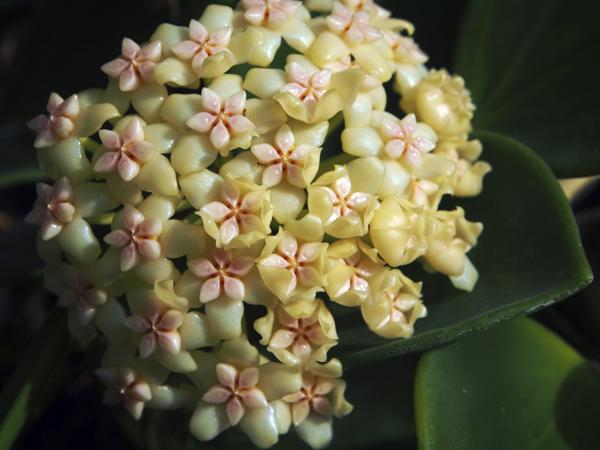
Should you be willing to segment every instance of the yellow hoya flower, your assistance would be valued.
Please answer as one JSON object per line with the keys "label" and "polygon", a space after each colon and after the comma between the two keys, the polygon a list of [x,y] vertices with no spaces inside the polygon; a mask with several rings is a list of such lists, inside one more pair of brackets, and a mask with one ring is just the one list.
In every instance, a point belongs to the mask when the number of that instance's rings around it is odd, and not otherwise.
{"label": "yellow hoya flower", "polygon": [[[428,245],[424,258],[434,269],[451,277],[458,277],[464,274],[465,270],[473,270],[467,262],[466,253],[476,244],[477,240],[483,229],[482,223],[470,222],[464,218],[464,209],[458,208],[453,211],[437,211],[429,213],[426,232]],[[472,275],[471,286],[475,283],[477,276],[476,270]]]}
{"label": "yellow hoya flower", "polygon": [[169,374],[168,370],[151,360],[139,360],[134,357],[135,347],[110,345],[102,358],[102,367],[95,371],[96,376],[108,387],[102,401],[107,404],[115,404],[122,403],[135,420],[139,420],[145,408],[158,409],[174,409],[183,407],[190,401],[190,391],[164,384]]}
{"label": "yellow hoya flower", "polygon": [[255,321],[254,326],[262,338],[260,342],[284,364],[290,366],[309,366],[317,362],[322,363],[326,361],[328,350],[337,344],[338,338],[333,317],[322,301],[318,300],[314,302],[304,302],[301,306],[297,304],[284,305],[280,304],[274,309],[268,308],[265,316]]}
{"label": "yellow hoya flower", "polygon": [[364,77],[362,71],[358,69],[351,69],[335,73],[328,69],[321,70],[303,55],[289,55],[284,71],[277,69],[263,69],[257,68],[249,70],[244,85],[245,89],[262,99],[272,98],[278,102],[288,116],[306,123],[315,123],[331,118],[354,100]]}
{"label": "yellow hoya flower", "polygon": [[344,397],[346,383],[340,379],[342,372],[341,363],[336,359],[332,359],[328,363],[320,365],[314,365],[302,374],[302,387],[294,393],[286,395],[283,400],[289,407],[291,421],[300,438],[313,448],[318,449],[323,448],[329,444],[333,436],[333,417],[342,417],[352,412],[353,407]]}
{"label": "yellow hoya flower", "polygon": [[216,242],[217,247],[233,248],[248,247],[259,240],[264,239],[266,235],[270,234],[270,225],[273,215],[269,192],[263,187],[242,179],[224,178],[218,199],[203,206],[197,214],[201,216],[205,230]]}
{"label": "yellow hoya flower", "polygon": [[288,303],[297,300],[313,300],[316,293],[323,290],[326,264],[326,256],[327,244],[323,242],[323,231],[320,221],[315,216],[308,216],[301,220],[280,229],[277,235],[265,237],[265,246],[257,263],[260,275],[265,285],[281,302]]}
{"label": "yellow hoya flower", "polygon": [[326,277],[326,292],[332,300],[345,306],[358,306],[371,295],[371,288],[370,284],[374,276],[384,268],[385,264],[379,257],[376,250],[368,245],[361,239],[356,238],[336,241],[329,246],[328,251],[330,269]]}
{"label": "yellow hoya flower", "polygon": [[198,351],[193,354],[200,369],[187,375],[197,386],[202,397],[195,410],[190,422],[190,430],[195,437],[202,441],[211,440],[227,428],[238,425],[248,436],[257,447],[266,448],[275,444],[278,440],[280,429],[275,402],[301,389],[302,383],[301,373],[296,369],[287,367],[282,364],[262,361],[257,350],[243,337],[225,341],[212,353]]}
{"label": "yellow hoya flower", "polygon": [[456,168],[450,182],[453,194],[459,197],[467,197],[479,195],[483,188],[483,177],[492,170],[491,166],[486,162],[477,160],[481,154],[482,148],[481,142],[477,140],[467,141],[466,138],[442,140],[436,150],[436,154],[443,155],[455,163]]}
{"label": "yellow hoya flower", "polygon": [[426,316],[427,311],[421,300],[421,283],[415,283],[396,269],[389,269],[378,274],[371,284],[372,288],[370,298],[361,304],[361,312],[364,319],[371,330],[382,337],[390,338],[407,337],[412,335],[415,321]]}
{"label": "yellow hoya flower", "polygon": [[376,197],[368,193],[354,191],[349,175],[345,167],[337,165],[334,170],[324,174],[315,181],[308,190],[308,207],[310,212],[320,218],[326,233],[337,238],[347,238],[364,236],[368,232],[368,228],[374,216],[379,204]]}
{"label": "yellow hoya flower", "polygon": [[408,264],[424,254],[427,250],[427,244],[425,238],[425,228],[426,224],[422,208],[415,205],[406,200],[398,201],[389,196],[381,202],[381,206],[375,212],[370,228],[369,235],[380,256],[390,265],[394,267]]}
{"label": "yellow hoya flower", "polygon": [[459,76],[452,76],[445,70],[430,70],[426,77],[421,80],[408,95],[402,99],[401,106],[406,112],[414,112],[418,118],[429,125],[441,137],[463,136],[471,130],[471,121],[475,107],[471,101],[470,94],[465,88],[463,79]]}
{"label": "yellow hoya flower", "polygon": [[223,165],[220,170],[220,174],[224,176],[243,177],[251,178],[254,183],[261,184],[269,189],[274,219],[282,225],[297,218],[305,205],[306,199],[306,193],[305,188],[309,186],[319,170],[321,147],[325,139],[328,126],[327,121],[309,125],[290,119],[289,124],[282,125],[279,129],[255,138],[249,152],[244,152]]}

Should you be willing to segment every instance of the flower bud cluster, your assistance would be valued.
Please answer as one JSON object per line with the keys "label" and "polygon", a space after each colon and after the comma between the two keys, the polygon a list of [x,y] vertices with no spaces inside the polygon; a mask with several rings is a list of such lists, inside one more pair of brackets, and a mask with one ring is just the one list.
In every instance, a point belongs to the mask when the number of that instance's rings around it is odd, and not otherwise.
{"label": "flower bud cluster", "polygon": [[[120,56],[100,67],[108,77],[108,88],[88,90],[64,99],[54,92],[48,101],[48,114],[31,121],[39,161],[53,184],[38,184],[38,199],[27,220],[40,225],[38,247],[45,264],[45,284],[68,310],[70,331],[83,346],[100,336],[108,344],[97,376],[107,385],[106,403],[122,403],[136,419],[148,408],[190,408],[190,432],[201,441],[211,440],[229,427],[240,427],[258,447],[270,447],[292,427],[313,449],[325,446],[332,438],[332,418],[347,415],[353,408],[345,399],[341,362],[327,354],[339,342],[330,302],[358,309],[371,331],[385,338],[410,338],[416,321],[426,315],[420,285],[403,274],[402,267],[418,260],[430,270],[446,274],[458,289],[472,290],[478,273],[466,254],[476,244],[483,225],[467,221],[463,209],[439,210],[443,195],[472,196],[479,194],[489,165],[478,160],[482,144],[468,139],[474,107],[460,77],[425,67],[427,57],[410,37],[414,27],[369,0],[326,1],[242,0],[235,9],[212,4],[189,27],[161,24],[144,45],[124,38]],[[342,153],[332,159],[323,159],[324,143],[341,126],[341,143]],[[386,112],[387,82],[400,94],[404,118]],[[312,18],[307,6],[323,13]],[[292,53],[283,56],[282,39]]]}

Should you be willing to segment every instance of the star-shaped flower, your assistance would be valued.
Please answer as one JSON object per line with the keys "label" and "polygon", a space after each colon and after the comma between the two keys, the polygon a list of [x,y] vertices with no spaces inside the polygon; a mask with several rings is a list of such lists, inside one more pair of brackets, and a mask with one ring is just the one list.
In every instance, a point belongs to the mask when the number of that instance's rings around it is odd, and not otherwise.
{"label": "star-shaped flower", "polygon": [[82,271],[70,266],[65,266],[63,270],[67,286],[66,290],[62,292],[58,299],[58,304],[63,307],[68,308],[72,308],[76,314],[81,324],[85,325],[91,322],[96,313],[98,307],[106,303],[107,299],[107,294],[105,290],[95,287],[90,280],[88,276]]}
{"label": "star-shaped flower", "polygon": [[206,303],[216,299],[220,296],[223,290],[227,297],[236,300],[243,300],[245,296],[245,286],[242,278],[247,275],[254,265],[254,258],[241,256],[234,256],[231,251],[227,251],[223,249],[216,249],[212,260],[201,258],[188,261],[188,267],[198,278],[205,279],[200,290],[200,302]]}
{"label": "star-shaped flower", "polygon": [[37,183],[36,188],[38,197],[31,212],[26,216],[25,222],[39,225],[41,236],[44,241],[51,239],[60,234],[64,227],[74,219],[76,211],[74,204],[74,192],[70,182],[64,177],[56,181],[53,186],[43,183]]}
{"label": "star-shaped flower", "polygon": [[108,151],[101,156],[94,165],[94,169],[98,172],[108,172],[117,171],[121,178],[125,181],[130,181],[138,175],[141,165],[151,159],[154,153],[152,144],[144,140],[143,124],[139,118],[135,117],[129,121],[121,134],[113,130],[99,130],[100,139],[103,145]]}
{"label": "star-shaped flower", "polygon": [[334,2],[331,15],[328,16],[326,20],[330,30],[336,34],[341,35],[352,45],[374,42],[382,37],[382,32],[370,24],[370,14],[366,11],[362,10],[354,12],[338,2]]}
{"label": "star-shaped flower", "polygon": [[231,38],[232,32],[231,26],[223,27],[215,30],[210,34],[205,26],[199,22],[192,19],[189,25],[189,39],[181,42],[172,47],[172,52],[181,59],[187,60],[191,60],[192,69],[196,72],[200,72],[203,64],[208,57],[222,52],[226,52],[232,55],[231,51],[227,47]]}
{"label": "star-shaped flower", "polygon": [[[290,233],[286,231],[281,231],[279,238],[279,243],[273,253],[261,259],[258,263],[259,270],[267,287],[271,290],[282,300],[286,300],[292,297],[295,292],[298,285],[305,287],[313,287],[322,285],[322,277],[320,263],[321,256],[326,245],[321,242],[310,242],[299,244],[296,238]],[[271,281],[272,277],[268,275],[264,268],[283,269],[289,273],[287,284],[281,292],[280,289],[284,280],[279,280],[275,286]]]}
{"label": "star-shaped flower", "polygon": [[388,309],[388,313],[377,326],[377,329],[383,329],[391,323],[397,324],[407,328],[407,334],[410,327],[410,331],[409,335],[412,334],[412,326],[411,322],[415,322],[412,317],[416,315],[417,318],[422,317],[426,314],[426,311],[419,300],[412,295],[407,293],[395,293],[387,289],[384,293],[385,302],[389,304]]}
{"label": "star-shaped flower", "polygon": [[130,205],[126,205],[123,210],[123,222],[124,228],[115,230],[111,232],[104,237],[104,241],[110,245],[122,249],[121,253],[120,268],[123,272],[131,269],[140,263],[140,258],[153,259],[159,259],[161,252],[161,248],[158,238],[162,231],[163,225],[160,220],[153,218],[145,218],[143,214],[134,207]]}
{"label": "star-shaped flower", "polygon": [[141,417],[146,402],[152,400],[152,392],[150,386],[137,372],[132,369],[126,368],[119,369],[111,368],[102,368],[95,371],[96,375],[110,388],[106,391],[103,400],[105,404],[115,404],[122,403],[131,415],[137,420]]}
{"label": "star-shaped flower", "polygon": [[331,71],[327,69],[317,71],[312,74],[308,73],[302,66],[293,60],[286,68],[288,74],[289,82],[281,88],[281,91],[290,93],[299,99],[305,104],[309,111],[314,111],[316,106],[327,91],[329,87],[331,79]]}
{"label": "star-shaped flower", "polygon": [[268,403],[264,393],[256,386],[259,380],[259,370],[255,367],[249,367],[240,371],[235,367],[229,364],[219,362],[216,366],[216,372],[219,383],[208,390],[203,396],[203,400],[208,403],[221,404],[227,402],[226,412],[230,425],[234,426],[238,424],[244,415],[246,408],[262,408],[267,407]]}
{"label": "star-shaped flower", "polygon": [[154,68],[161,58],[162,47],[160,41],[155,41],[141,47],[135,42],[128,38],[124,38],[122,42],[121,56],[105,64],[101,68],[102,71],[111,77],[119,80],[119,87],[121,91],[132,91],[138,88],[142,82],[151,82],[153,79],[153,74]]}
{"label": "star-shaped flower", "polygon": [[306,180],[304,176],[303,171],[310,154],[320,151],[318,148],[310,145],[304,145],[294,146],[295,140],[294,135],[288,125],[284,123],[278,131],[275,137],[274,145],[266,143],[258,144],[252,146],[251,150],[260,163],[264,168],[262,175],[262,184],[268,187],[272,187],[280,183],[285,178],[292,185],[302,188],[306,187],[311,180]]}
{"label": "star-shaped flower", "polygon": [[333,406],[328,396],[332,392],[336,385],[337,381],[333,379],[317,377],[309,373],[303,376],[303,387],[299,392],[285,396],[282,400],[291,405],[292,413],[292,419],[295,426],[300,425],[308,416],[311,410],[322,416],[329,417],[333,416]]}
{"label": "star-shaped flower", "polygon": [[321,187],[327,194],[332,205],[332,212],[329,218],[325,221],[325,226],[329,225],[339,218],[345,216],[359,216],[361,211],[364,210],[371,197],[365,193],[357,192],[353,193],[349,175],[344,175],[334,181],[331,187]]}
{"label": "star-shaped flower", "polygon": [[338,291],[334,297],[338,297],[352,290],[359,292],[365,295],[369,293],[369,278],[382,266],[363,256],[359,250],[357,252],[343,259],[346,266],[353,268],[353,273],[351,276]]}
{"label": "star-shaped flower", "polygon": [[402,157],[406,162],[414,167],[419,167],[422,163],[422,155],[432,151],[435,147],[435,143],[423,136],[417,135],[417,123],[415,114],[409,114],[398,123],[389,119],[384,119],[381,126],[381,132],[386,142],[384,150],[388,157],[395,159]]}
{"label": "star-shaped flower", "polygon": [[[252,190],[243,193],[234,180],[225,179],[221,191],[221,201],[213,201],[202,207],[199,213],[205,222],[205,227],[208,233],[216,239],[218,247],[229,246],[236,237],[253,233],[258,233],[264,235],[269,232],[268,224],[264,222],[263,211],[266,192],[260,189]],[[206,223],[206,218],[216,225],[217,233],[211,233],[212,226]]]}
{"label": "star-shaped flower", "polygon": [[383,34],[385,39],[394,53],[394,58],[396,62],[400,64],[421,65],[427,62],[428,57],[419,47],[411,37],[403,36],[396,32],[384,31]]}
{"label": "star-shaped flower", "polygon": [[50,95],[47,105],[48,116],[44,115],[40,115],[29,122],[29,127],[38,133],[34,143],[34,148],[43,148],[51,146],[62,140],[71,136],[75,128],[75,122],[78,118],[80,114],[80,107],[79,100],[77,95],[72,95],[65,100],[58,94],[54,92]]}
{"label": "star-shaped flower", "polygon": [[146,358],[155,352],[158,346],[172,354],[178,354],[181,349],[181,337],[178,331],[183,322],[183,316],[182,312],[175,309],[166,309],[159,301],[151,301],[147,304],[147,308],[144,313],[131,316],[125,320],[125,325],[132,330],[137,333],[143,334],[139,343],[140,358]]}
{"label": "star-shaped flower", "polygon": [[295,14],[301,5],[301,1],[283,0],[242,0],[242,6],[245,8],[244,17],[248,23],[257,26],[266,26],[274,28],[279,28],[291,17]]}
{"label": "star-shaped flower", "polygon": [[277,317],[281,328],[273,334],[269,342],[269,347],[273,349],[288,349],[303,362],[308,360],[314,348],[332,342],[325,334],[318,319],[318,309],[309,317],[297,319],[290,315],[282,308],[277,308]]}
{"label": "star-shaped flower", "polygon": [[186,121],[187,126],[196,131],[202,133],[209,133],[210,140],[216,149],[220,150],[223,155],[228,153],[228,145],[232,136],[236,136],[254,130],[255,126],[245,115],[246,91],[241,91],[233,95],[226,99],[222,99],[218,94],[210,89],[205,87],[201,94],[203,111],[196,114]]}

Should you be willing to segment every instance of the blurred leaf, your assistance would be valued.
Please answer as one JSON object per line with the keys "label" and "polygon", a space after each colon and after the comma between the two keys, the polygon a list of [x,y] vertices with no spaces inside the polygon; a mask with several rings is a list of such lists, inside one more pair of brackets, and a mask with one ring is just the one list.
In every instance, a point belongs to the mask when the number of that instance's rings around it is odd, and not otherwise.
{"label": "blurred leaf", "polygon": [[66,322],[66,317],[62,311],[55,310],[48,318],[46,323],[25,352],[8,381],[3,386],[0,395],[0,450],[9,449],[24,426],[39,414],[64,385],[67,370],[66,349],[69,338]]}
{"label": "blurred leaf", "polygon": [[597,420],[600,410],[600,375],[569,346],[542,326],[528,319],[518,319],[443,348],[426,353],[418,364],[415,392],[415,404],[419,449],[424,450],[440,450],[459,449],[463,450],[528,449],[577,450],[597,449],[600,436]]}
{"label": "blurred leaf", "polygon": [[469,255],[481,275],[479,281],[472,294],[454,289],[446,277],[410,271],[411,267],[407,266],[406,271],[413,279],[424,282],[424,300],[429,312],[428,317],[417,321],[415,335],[409,339],[387,340],[378,337],[369,331],[356,310],[341,310],[337,323],[341,344],[334,349],[348,367],[368,363],[403,353],[425,349],[457,338],[474,330],[487,328],[499,321],[537,310],[567,297],[590,283],[592,275],[580,243],[578,232],[569,204],[549,168],[530,150],[512,139],[490,132],[481,132],[476,135],[484,145],[484,158],[492,164],[494,171],[485,178],[483,195],[468,199],[458,199],[458,203],[465,208],[468,219],[483,222],[485,227],[478,244]]}
{"label": "blurred leaf", "polygon": [[600,68],[600,29],[597,22],[600,11],[600,3],[583,0],[472,0],[467,10],[457,47],[455,71],[464,77],[478,107],[474,118],[475,128],[501,132],[521,141],[539,153],[560,177],[584,176],[600,173],[600,128],[598,124],[598,103],[600,91],[597,75]]}

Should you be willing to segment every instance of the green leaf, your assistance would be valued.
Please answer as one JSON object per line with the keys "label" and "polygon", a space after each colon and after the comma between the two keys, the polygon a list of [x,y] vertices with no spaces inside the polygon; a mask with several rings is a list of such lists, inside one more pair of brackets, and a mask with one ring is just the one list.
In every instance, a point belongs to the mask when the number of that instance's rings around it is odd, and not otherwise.
{"label": "green leaf", "polygon": [[24,426],[40,413],[60,389],[64,388],[68,364],[66,358],[66,349],[69,339],[65,314],[61,311],[55,310],[48,318],[44,326],[25,352],[11,376],[3,386],[0,395],[0,450],[9,449]]}
{"label": "green leaf", "polygon": [[358,311],[339,308],[335,309],[340,345],[335,349],[347,368],[404,353],[424,349],[458,338],[473,330],[487,328],[497,322],[537,310],[571,295],[591,282],[592,275],[581,245],[576,224],[569,205],[556,180],[546,164],[530,150],[512,139],[489,132],[481,132],[476,135],[484,145],[484,158],[492,164],[494,170],[485,178],[483,195],[468,199],[458,199],[469,219],[483,222],[485,227],[479,242],[469,255],[480,274],[479,281],[472,294],[454,289],[446,277],[439,275],[428,275],[423,272],[407,272],[414,280],[424,282],[424,300],[429,312],[428,317],[417,321],[415,335],[409,339],[387,340],[377,337],[366,328]]}
{"label": "green leaf", "polygon": [[474,118],[475,128],[501,132],[519,140],[538,152],[560,177],[591,175],[600,173],[600,129],[598,125],[598,102],[600,98],[600,84],[596,81],[599,68],[600,38],[597,21],[600,12],[599,3],[585,0],[472,0],[466,14],[457,46],[454,70],[465,78],[467,87],[471,90],[478,109]]}
{"label": "green leaf", "polygon": [[600,374],[575,351],[557,336],[535,322],[527,319],[519,319],[494,328],[486,332],[425,354],[419,363],[415,389],[415,404],[418,439],[420,450],[447,450],[451,449],[472,450],[521,449],[526,450],[597,449],[599,437],[597,419],[600,412]]}

